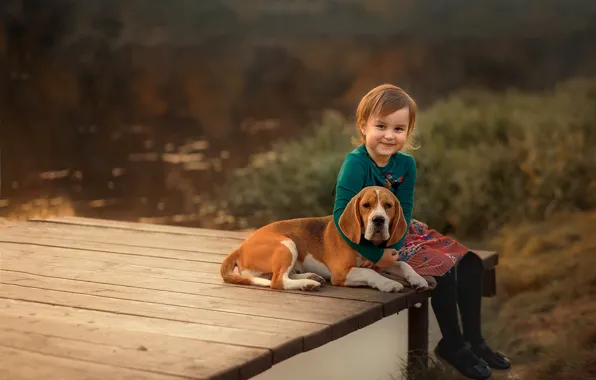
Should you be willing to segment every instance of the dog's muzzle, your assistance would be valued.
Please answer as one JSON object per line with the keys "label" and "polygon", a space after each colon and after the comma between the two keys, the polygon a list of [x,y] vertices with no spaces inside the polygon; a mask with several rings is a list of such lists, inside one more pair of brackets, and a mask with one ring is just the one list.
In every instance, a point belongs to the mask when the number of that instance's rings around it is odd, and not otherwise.
{"label": "dog's muzzle", "polygon": [[381,238],[386,240],[389,236],[388,231],[388,220],[385,216],[377,214],[378,215],[371,215],[365,234],[365,238],[372,239],[374,234],[380,234]]}
{"label": "dog's muzzle", "polygon": [[372,222],[376,229],[378,230],[382,228],[383,228],[384,225],[386,220],[385,217],[379,215],[372,217]]}

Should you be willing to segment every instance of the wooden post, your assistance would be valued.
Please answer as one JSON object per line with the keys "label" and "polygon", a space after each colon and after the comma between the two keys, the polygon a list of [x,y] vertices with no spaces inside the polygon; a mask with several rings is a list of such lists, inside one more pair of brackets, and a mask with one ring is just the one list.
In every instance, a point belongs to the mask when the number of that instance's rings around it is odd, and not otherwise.
{"label": "wooden post", "polygon": [[422,306],[418,307],[413,306],[408,309],[408,366],[407,371],[408,375],[408,379],[412,379],[415,374],[428,369],[428,345],[429,323],[429,302],[428,298],[420,302]]}
{"label": "wooden post", "polygon": [[482,293],[483,297],[492,297],[496,296],[497,291],[496,276],[496,268],[498,264],[499,258],[498,252],[494,251],[474,250],[473,251],[482,261],[484,267],[483,278]]}
{"label": "wooden post", "polygon": [[496,268],[490,268],[484,269],[483,276],[483,297],[492,297],[496,296],[497,289],[496,288]]}

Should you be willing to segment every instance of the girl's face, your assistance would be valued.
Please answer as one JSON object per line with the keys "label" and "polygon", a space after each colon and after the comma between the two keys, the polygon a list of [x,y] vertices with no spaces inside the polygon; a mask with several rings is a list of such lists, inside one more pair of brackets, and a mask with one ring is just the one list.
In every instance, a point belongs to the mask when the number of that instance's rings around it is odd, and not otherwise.
{"label": "girl's face", "polygon": [[365,143],[367,150],[375,162],[381,166],[388,163],[390,156],[403,149],[407,140],[409,120],[409,107],[404,107],[388,115],[381,117],[372,117],[368,119],[366,125],[362,126],[361,130],[365,138]]}

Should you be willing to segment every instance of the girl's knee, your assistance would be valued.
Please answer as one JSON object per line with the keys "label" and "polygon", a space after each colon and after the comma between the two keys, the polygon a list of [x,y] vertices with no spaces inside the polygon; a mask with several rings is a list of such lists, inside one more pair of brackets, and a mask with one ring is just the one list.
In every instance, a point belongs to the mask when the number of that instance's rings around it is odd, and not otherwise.
{"label": "girl's knee", "polygon": [[452,268],[442,275],[438,276],[433,276],[437,283],[437,287],[444,286],[442,287],[449,286],[449,284],[455,284],[456,282],[456,271],[455,267],[452,267]]}
{"label": "girl's knee", "polygon": [[459,272],[463,272],[477,274],[483,274],[484,266],[481,258],[473,252],[469,251],[463,257],[460,261],[457,267]]}

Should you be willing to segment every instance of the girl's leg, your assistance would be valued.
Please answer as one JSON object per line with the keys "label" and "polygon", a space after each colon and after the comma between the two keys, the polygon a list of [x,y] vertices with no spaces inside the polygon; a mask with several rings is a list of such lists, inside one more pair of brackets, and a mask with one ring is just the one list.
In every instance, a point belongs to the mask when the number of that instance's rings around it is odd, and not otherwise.
{"label": "girl's leg", "polygon": [[488,379],[491,375],[491,370],[470,349],[466,343],[460,329],[457,310],[457,294],[456,269],[452,268],[451,270],[442,276],[435,277],[437,285],[432,294],[431,303],[439,325],[443,338],[434,350],[438,358],[446,362],[452,366],[463,375],[471,379]]}
{"label": "girl's leg", "polygon": [[502,354],[498,352],[494,352],[488,345],[482,335],[481,328],[482,277],[484,268],[481,259],[476,255],[470,252],[464,256],[457,266],[457,283],[458,303],[460,311],[464,336],[465,340],[470,343],[473,351],[476,355],[488,363],[492,369],[501,370],[505,370],[509,369],[511,365],[508,359]]}
{"label": "girl's leg", "polygon": [[432,294],[431,300],[431,304],[437,320],[443,338],[441,344],[447,348],[454,350],[464,347],[465,341],[461,331],[458,318],[457,309],[458,296],[457,291],[456,271],[455,267],[442,276],[435,277],[437,285]]}
{"label": "girl's leg", "polygon": [[457,265],[457,288],[459,311],[460,309],[464,338],[473,346],[478,345],[484,340],[481,330],[481,311],[483,263],[477,255],[468,252]]}

